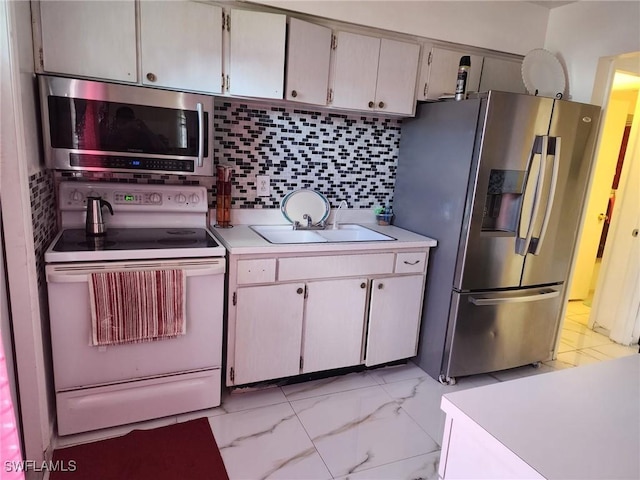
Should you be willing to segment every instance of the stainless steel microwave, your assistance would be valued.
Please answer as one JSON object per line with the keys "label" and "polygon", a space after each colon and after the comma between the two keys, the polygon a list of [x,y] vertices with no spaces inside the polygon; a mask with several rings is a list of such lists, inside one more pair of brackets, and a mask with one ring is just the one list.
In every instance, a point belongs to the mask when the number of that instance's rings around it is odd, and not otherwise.
{"label": "stainless steel microwave", "polygon": [[213,144],[213,97],[202,95],[126,85],[40,75],[39,80],[45,161],[48,168],[63,170],[109,171],[214,176]]}

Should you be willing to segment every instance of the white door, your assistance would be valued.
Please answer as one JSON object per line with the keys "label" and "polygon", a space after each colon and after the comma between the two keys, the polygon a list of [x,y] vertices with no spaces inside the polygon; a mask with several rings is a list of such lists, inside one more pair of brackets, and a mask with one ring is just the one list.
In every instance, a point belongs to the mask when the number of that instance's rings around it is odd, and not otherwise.
{"label": "white door", "polygon": [[233,384],[238,385],[277,378],[298,375],[300,362],[304,295],[304,283],[237,288],[237,299],[235,341],[234,376]]}
{"label": "white door", "polygon": [[210,93],[220,93],[222,82],[222,8],[217,6],[185,1],[155,2],[141,1],[140,6],[142,84]]}
{"label": "white door", "polygon": [[569,297],[570,300],[585,299],[589,296],[589,292],[598,249],[605,220],[604,215],[606,213],[610,195],[628,111],[628,103],[621,101],[609,100],[603,124],[600,142],[595,162],[592,184],[589,192],[584,223],[578,245],[576,263],[574,270]]}
{"label": "white door", "polygon": [[133,82],[137,82],[136,33],[135,0],[126,0],[117,2],[95,1],[89,2],[67,1],[39,1],[41,19],[44,71],[49,72]]}
{"label": "white door", "polygon": [[380,39],[373,37],[345,32],[338,32],[335,57],[332,106],[363,110],[373,110],[375,103],[375,96],[377,80],[379,54],[380,50]]}
{"label": "white door", "polygon": [[618,343],[628,344],[637,342],[640,329],[640,296],[637,289],[640,284],[640,201],[640,120],[640,94],[636,102],[633,122],[624,161],[618,200],[620,205],[613,217],[604,251],[602,267],[598,280],[590,323],[595,322],[609,329],[611,333],[610,338]]}
{"label": "white door", "polygon": [[370,366],[415,356],[417,352],[418,338],[421,316],[424,281],[424,275],[414,275],[410,276],[393,277],[377,279],[372,282],[365,365]]}
{"label": "white door", "polygon": [[285,63],[286,16],[278,14],[232,9],[230,16],[229,88],[229,93],[234,95],[281,99],[283,98],[284,71]]}
{"label": "white door", "polygon": [[356,365],[361,363],[367,289],[367,278],[307,282],[307,293],[303,339],[303,373],[312,372]]}
{"label": "white door", "polygon": [[321,105],[327,105],[331,44],[331,29],[294,18],[289,20],[288,37],[286,85],[285,99],[298,102]]}
{"label": "white door", "polygon": [[375,108],[383,112],[405,114],[409,115],[413,114],[415,106],[415,91],[420,50],[420,45],[386,39],[381,39],[376,91]]}
{"label": "white door", "polygon": [[[470,55],[471,64],[467,80],[467,92],[478,91],[480,84],[480,79],[484,60],[482,56],[468,54],[463,51],[450,50],[434,47],[431,52],[431,61],[429,67],[428,84],[426,87],[426,96],[419,99],[437,100],[441,95],[453,95],[456,87],[457,74],[461,56]],[[419,93],[424,93],[424,89],[419,89]]]}

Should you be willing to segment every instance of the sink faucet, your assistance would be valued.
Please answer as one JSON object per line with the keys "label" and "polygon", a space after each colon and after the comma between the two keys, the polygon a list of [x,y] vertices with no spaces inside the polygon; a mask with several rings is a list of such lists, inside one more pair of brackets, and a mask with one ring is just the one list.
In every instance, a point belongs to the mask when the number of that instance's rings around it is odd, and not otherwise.
{"label": "sink faucet", "polygon": [[332,229],[338,229],[339,227],[338,219],[339,213],[342,207],[347,208],[348,206],[347,202],[344,200],[342,200],[339,205],[335,213],[334,218]]}
{"label": "sink faucet", "polygon": [[305,213],[303,216],[303,220],[304,218],[307,222],[306,228],[311,228],[312,226],[312,219],[310,215]]}

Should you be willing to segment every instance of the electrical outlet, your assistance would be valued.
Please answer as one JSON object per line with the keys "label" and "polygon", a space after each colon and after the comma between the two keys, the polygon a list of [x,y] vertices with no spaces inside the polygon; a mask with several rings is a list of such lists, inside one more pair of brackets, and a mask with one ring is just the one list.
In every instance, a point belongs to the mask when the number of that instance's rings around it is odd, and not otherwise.
{"label": "electrical outlet", "polygon": [[270,196],[270,177],[267,175],[256,175],[257,196]]}

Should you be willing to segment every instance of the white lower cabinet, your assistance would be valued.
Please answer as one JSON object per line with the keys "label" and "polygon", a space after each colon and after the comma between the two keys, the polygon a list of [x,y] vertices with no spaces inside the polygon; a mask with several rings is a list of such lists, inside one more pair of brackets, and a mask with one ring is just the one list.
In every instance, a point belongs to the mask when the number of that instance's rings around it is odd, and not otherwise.
{"label": "white lower cabinet", "polygon": [[234,384],[245,384],[270,379],[290,376],[299,374],[303,308],[304,304],[304,283],[245,287],[237,288],[237,306],[235,320],[235,357]]}
{"label": "white lower cabinet", "polygon": [[[406,253],[387,252],[304,257],[292,255],[275,258],[257,258],[246,255],[232,255],[230,259],[227,366],[227,386],[234,386],[365,364],[371,366],[411,357],[416,355],[428,254],[426,250]],[[273,275],[264,276],[265,264]]]}
{"label": "white lower cabinet", "polygon": [[303,363],[302,373],[306,373],[350,366],[359,364],[362,356],[362,340],[363,336],[368,283],[366,278],[308,282],[307,293],[303,340]]}
{"label": "white lower cabinet", "polygon": [[422,295],[424,288],[424,275],[412,275],[410,276],[392,277],[377,279],[372,282],[365,365],[370,366],[376,365],[399,359],[416,356],[422,306]]}

